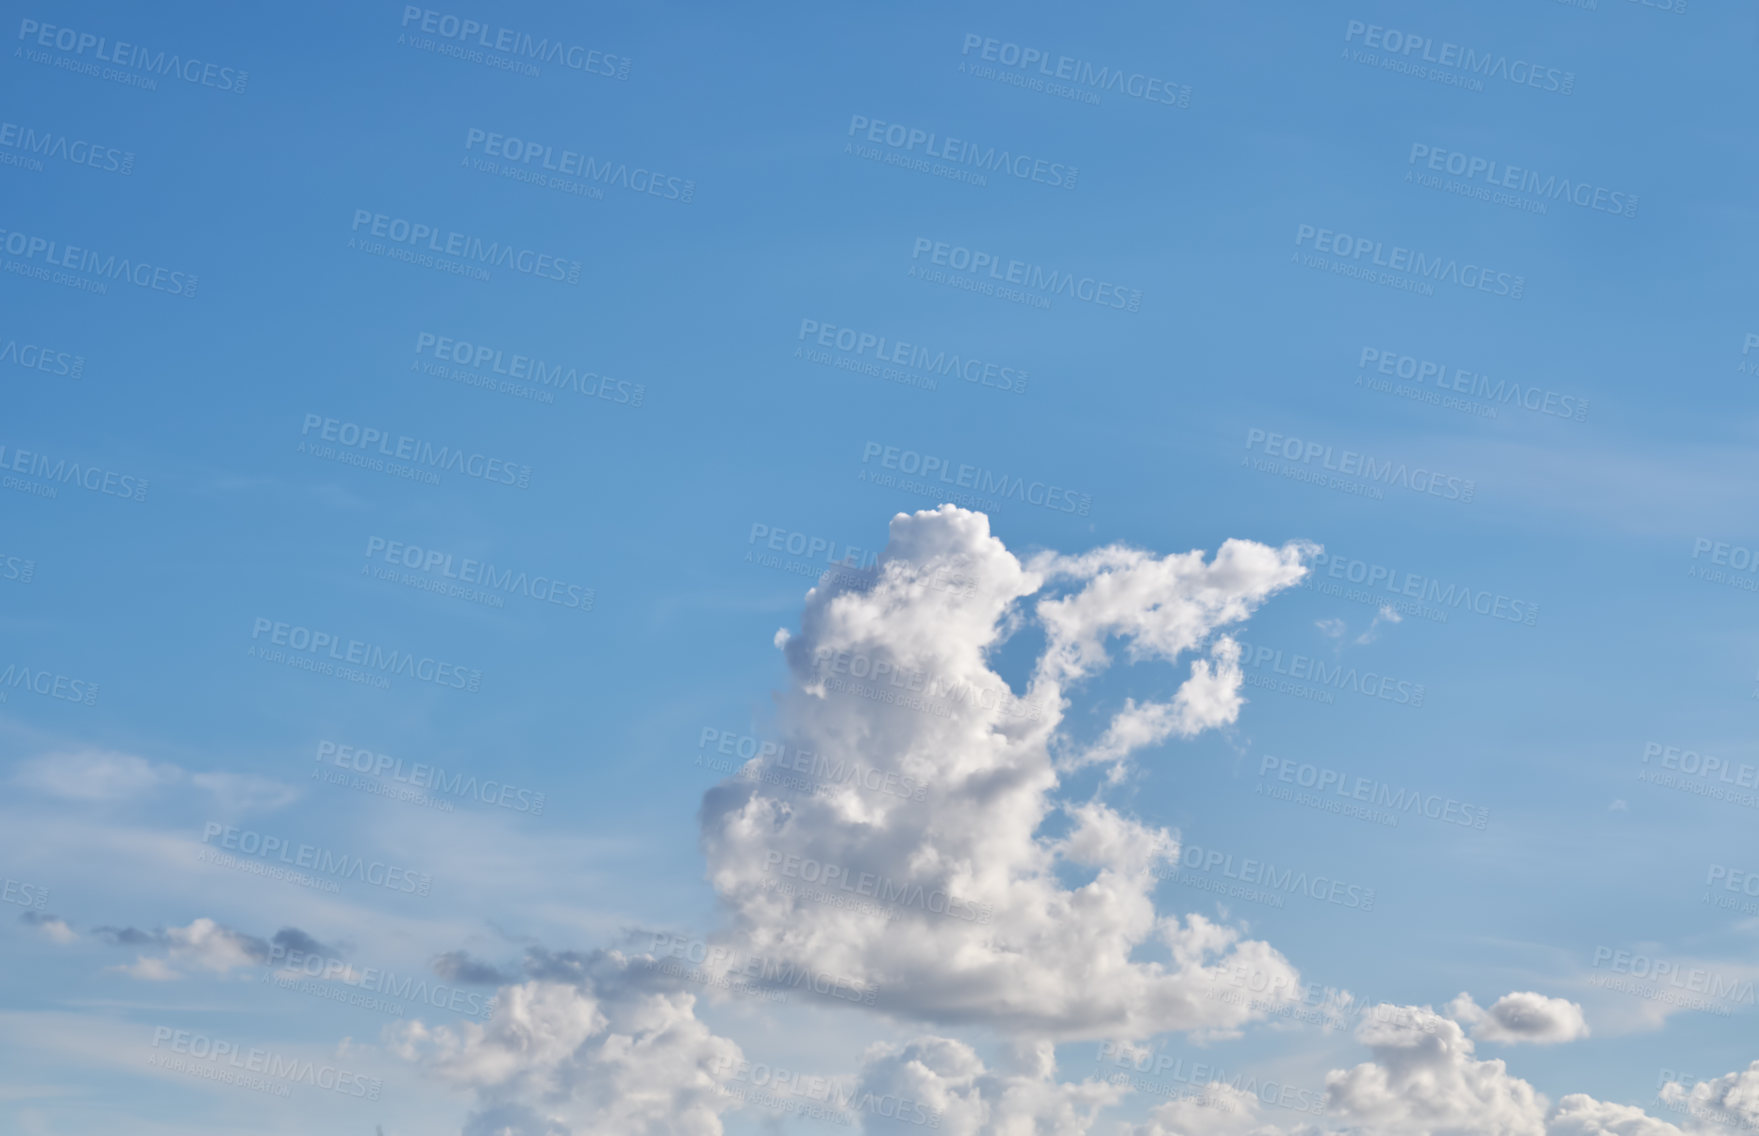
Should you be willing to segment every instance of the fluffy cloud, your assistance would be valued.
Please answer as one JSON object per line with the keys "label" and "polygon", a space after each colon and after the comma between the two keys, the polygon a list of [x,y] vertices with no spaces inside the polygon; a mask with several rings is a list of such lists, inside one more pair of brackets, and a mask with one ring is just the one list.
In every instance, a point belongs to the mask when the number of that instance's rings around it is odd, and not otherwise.
{"label": "fluffy cloud", "polygon": [[20,915],[21,921],[36,928],[49,939],[58,944],[65,945],[75,941],[80,937],[65,920],[55,915],[34,911],[26,911]]}
{"label": "fluffy cloud", "polygon": [[1552,998],[1531,991],[1510,993],[1500,998],[1487,1009],[1479,1007],[1467,993],[1461,993],[1448,1006],[1448,1015],[1468,1028],[1475,1039],[1488,1042],[1553,1044],[1575,1040],[1588,1035],[1589,1031],[1580,1005],[1561,998]]}
{"label": "fluffy cloud", "polygon": [[858,1088],[851,1098],[858,1106],[864,1132],[872,1136],[887,1133],[921,1132],[927,1115],[937,1119],[933,1130],[952,1136],[977,1136],[981,1133],[1018,1134],[1022,1136],[1079,1136],[1089,1130],[1101,1110],[1117,1102],[1127,1090],[1095,1079],[1073,1084],[1056,1081],[1053,1050],[1048,1042],[1022,1043],[1014,1047],[1005,1069],[989,1070],[973,1049],[961,1041],[940,1037],[923,1037],[900,1046],[882,1044],[870,1047],[864,1058]]}
{"label": "fluffy cloud", "polygon": [[629,973],[629,961],[613,953],[590,957],[574,981],[533,980],[501,988],[489,1023],[431,1027],[418,1021],[390,1029],[394,1046],[403,1057],[419,1062],[447,1084],[475,1091],[478,1106],[464,1132],[469,1136],[720,1136],[722,1115],[740,1102],[723,1087],[728,1073],[742,1057],[737,1044],[716,1036],[694,1016],[694,998],[688,993],[647,989]]}
{"label": "fluffy cloud", "polygon": [[242,967],[265,964],[272,958],[272,947],[314,954],[328,953],[328,948],[297,927],[281,928],[270,941],[247,934],[202,916],[184,927],[145,931],[131,927],[97,926],[92,933],[101,940],[113,946],[163,948],[163,955],[138,955],[134,963],[112,968],[141,980],[168,981],[182,978],[192,971],[223,975]]}
{"label": "fluffy cloud", "polygon": [[1704,1081],[1669,1081],[1657,1096],[1664,1107],[1687,1114],[1706,1131],[1759,1131],[1759,1059],[1745,1069]]}
{"label": "fluffy cloud", "polygon": [[[700,821],[709,878],[731,916],[725,938],[734,949],[879,984],[890,1012],[929,1021],[980,1023],[1035,1037],[1142,1036],[1165,1030],[1232,1030],[1262,1011],[1216,998],[1225,968],[1244,965],[1275,978],[1273,989],[1295,990],[1295,972],[1274,949],[1206,919],[1162,915],[1153,908],[1154,867],[1177,854],[1177,838],[1092,799],[1078,805],[1058,795],[1063,775],[1088,764],[1118,765],[1148,745],[1232,722],[1241,708],[1238,648],[1222,631],[1303,576],[1306,548],[1228,540],[1211,559],[1199,551],[1162,557],[1115,546],[1076,556],[1041,555],[1024,565],[991,535],[986,517],[949,506],[893,519],[888,547],[863,588],[810,591],[798,634],[778,634],[791,676],[779,698],[778,727],[789,744],[833,763],[853,764],[929,785],[925,801],[862,791],[860,785],[833,781],[812,795],[792,796],[748,778],[733,778],[706,794]],[[1080,741],[1061,729],[1073,693],[1112,662],[1114,643],[1130,662],[1190,665],[1169,696],[1127,701],[1093,741]],[[1029,626],[1043,633],[1045,646],[1018,693],[991,665],[1012,636]],[[934,585],[948,577],[967,583],[958,594]]]}

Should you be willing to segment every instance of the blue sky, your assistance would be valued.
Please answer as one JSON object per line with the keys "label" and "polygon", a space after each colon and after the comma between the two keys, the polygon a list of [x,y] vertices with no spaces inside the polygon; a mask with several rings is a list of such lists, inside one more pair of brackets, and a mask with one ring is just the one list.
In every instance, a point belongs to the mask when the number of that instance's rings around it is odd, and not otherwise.
{"label": "blue sky", "polygon": [[[800,630],[808,575],[788,546],[882,551],[892,516],[961,499],[899,485],[922,459],[1057,488],[1078,510],[1004,499],[988,526],[1017,558],[1125,545],[1165,556],[1242,540],[1323,545],[1307,576],[1239,623],[1245,703],[1225,725],[1147,746],[1115,781],[1083,768],[1063,785],[1201,848],[1374,890],[1372,911],[1288,894],[1280,906],[1169,879],[1152,891],[1162,915],[1204,914],[1275,946],[1306,982],[1404,1006],[1530,991],[1579,1004],[1590,1032],[1563,1045],[1477,1042],[1542,1093],[1645,1106],[1667,1070],[1712,1079],[1755,1060],[1751,994],[1687,1010],[1604,986],[1619,951],[1752,985],[1757,910],[1738,873],[1759,872],[1751,807],[1643,780],[1645,769],[1709,784],[1668,748],[1756,765],[1752,445],[1748,84],[1756,38],[1752,13],[1701,3],[1398,5],[1362,1],[1238,10],[1219,6],[790,8],[328,5],[295,14],[94,4],[15,9],[4,67],[0,340],[6,482],[0,541],[0,869],[11,887],[0,930],[0,1110],[21,1133],[450,1130],[488,1107],[386,1038],[395,1016],[275,988],[254,941],[293,927],[356,964],[429,975],[448,951],[513,967],[524,952],[645,948],[653,931],[713,937],[726,921],[704,866],[702,731],[770,738],[785,729],[790,678],[774,636]],[[853,1075],[865,1046],[923,1034],[921,1014],[703,997],[696,1013],[752,1059]],[[328,1060],[383,1083],[378,1101],[296,1085],[290,1100],[151,1066],[161,1028]],[[1326,1073],[1364,1059],[1352,1034],[1268,1019],[1224,1037],[1171,1028],[1128,1039],[1325,1093]],[[334,892],[198,861],[230,826],[405,869],[429,894],[344,880]],[[1483,809],[1483,828],[1404,816],[1395,828],[1264,795],[1302,765]],[[512,804],[417,805],[315,779],[346,745],[512,786]],[[569,48],[531,73],[438,53],[454,17]],[[1090,741],[1122,702],[1189,669],[1153,659],[1094,676],[1066,723]],[[1047,94],[1016,49],[1159,81],[1171,104],[1105,87]],[[384,684],[289,667],[302,634],[330,635],[342,657],[413,660]],[[382,255],[415,225],[489,258],[488,276]],[[121,41],[208,65],[191,81],[96,57]],[[567,377],[511,393],[453,377],[464,354],[483,364]],[[1123,305],[957,271],[977,255],[1041,282],[1056,271]],[[1077,1030],[1054,1037],[1064,1081],[1117,1072]],[[750,1105],[720,1117],[728,1132],[832,1130]],[[911,169],[971,154],[1005,149],[1025,174]],[[1019,691],[1045,638],[1028,630],[994,664]],[[382,460],[462,453],[426,479],[333,459]],[[1018,1036],[980,1014],[961,1036],[990,1061]],[[1144,1122],[1155,1100],[1133,1093],[1091,1130]],[[167,271],[143,286],[92,269],[112,258]],[[552,162],[575,191],[503,175]],[[935,378],[895,361],[950,357],[963,369]],[[91,490],[42,473],[75,462]]]}

